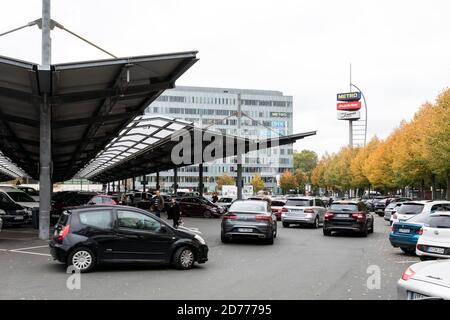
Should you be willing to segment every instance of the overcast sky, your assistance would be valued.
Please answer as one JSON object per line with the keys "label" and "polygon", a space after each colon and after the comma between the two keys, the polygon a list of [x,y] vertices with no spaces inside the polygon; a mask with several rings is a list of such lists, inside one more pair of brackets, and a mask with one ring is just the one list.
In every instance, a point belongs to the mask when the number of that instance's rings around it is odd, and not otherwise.
{"label": "overcast sky", "polygon": [[[198,50],[200,60],[178,81],[177,85],[230,87],[277,90],[294,97],[294,132],[318,130],[317,136],[302,140],[295,145],[296,149],[312,149],[320,154],[337,151],[348,142],[348,122],[336,120],[336,93],[349,91],[349,63],[352,63],[354,83],[362,89],[366,96],[369,109],[369,137],[375,135],[384,138],[404,119],[410,119],[423,102],[433,100],[439,92],[450,84],[450,0],[421,1],[413,0],[342,1],[234,0],[126,0],[52,0],[52,18],[118,56],[142,55],[168,52]],[[0,55],[36,62],[40,62],[40,31],[34,27],[0,38]],[[53,33],[53,63],[108,58],[107,56],[66,33],[56,29]],[[41,0],[2,1],[0,13],[0,33],[41,17]]]}

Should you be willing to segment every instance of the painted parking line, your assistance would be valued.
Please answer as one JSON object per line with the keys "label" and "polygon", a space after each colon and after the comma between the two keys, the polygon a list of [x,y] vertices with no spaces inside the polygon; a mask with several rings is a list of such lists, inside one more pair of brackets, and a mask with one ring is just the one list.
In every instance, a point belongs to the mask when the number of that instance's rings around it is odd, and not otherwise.
{"label": "painted parking line", "polygon": [[420,262],[421,261],[415,260],[405,260],[403,261],[396,261],[397,264],[408,264]]}
{"label": "painted parking line", "polygon": [[7,252],[9,250],[5,249],[0,249],[0,252]]}
{"label": "painted parking line", "polygon": [[40,253],[24,251],[10,250],[7,251],[9,252],[16,253],[27,254],[40,256],[51,257],[51,255],[49,254]]}
{"label": "painted parking line", "polygon": [[42,245],[40,246],[27,247],[23,248],[12,249],[9,251],[21,251],[34,249],[48,247],[48,245]]}

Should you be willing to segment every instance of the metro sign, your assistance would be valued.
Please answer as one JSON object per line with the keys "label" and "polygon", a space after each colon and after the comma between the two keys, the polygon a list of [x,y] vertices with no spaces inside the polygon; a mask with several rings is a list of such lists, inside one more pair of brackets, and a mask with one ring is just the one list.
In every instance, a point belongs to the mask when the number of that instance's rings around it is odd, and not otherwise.
{"label": "metro sign", "polygon": [[359,101],[352,101],[350,102],[341,102],[337,103],[337,110],[346,111],[353,111],[361,109],[361,102]]}

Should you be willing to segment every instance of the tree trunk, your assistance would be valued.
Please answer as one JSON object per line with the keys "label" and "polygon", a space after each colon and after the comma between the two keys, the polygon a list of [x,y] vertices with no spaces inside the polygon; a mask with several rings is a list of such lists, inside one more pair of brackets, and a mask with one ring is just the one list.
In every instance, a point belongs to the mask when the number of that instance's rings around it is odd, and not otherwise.
{"label": "tree trunk", "polygon": [[436,200],[436,176],[434,173],[431,178],[432,180],[432,200]]}
{"label": "tree trunk", "polygon": [[422,179],[421,184],[421,200],[424,200],[425,198],[425,192],[424,187],[425,189],[425,183],[424,179]]}
{"label": "tree trunk", "polygon": [[448,172],[447,175],[447,179],[446,194],[446,200],[450,200],[450,175]]}

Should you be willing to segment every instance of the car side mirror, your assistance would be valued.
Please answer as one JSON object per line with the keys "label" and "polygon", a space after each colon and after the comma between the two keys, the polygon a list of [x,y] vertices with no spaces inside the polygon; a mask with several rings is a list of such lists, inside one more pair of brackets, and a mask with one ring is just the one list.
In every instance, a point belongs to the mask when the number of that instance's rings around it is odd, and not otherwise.
{"label": "car side mirror", "polygon": [[95,205],[95,202],[89,202],[88,205]]}

